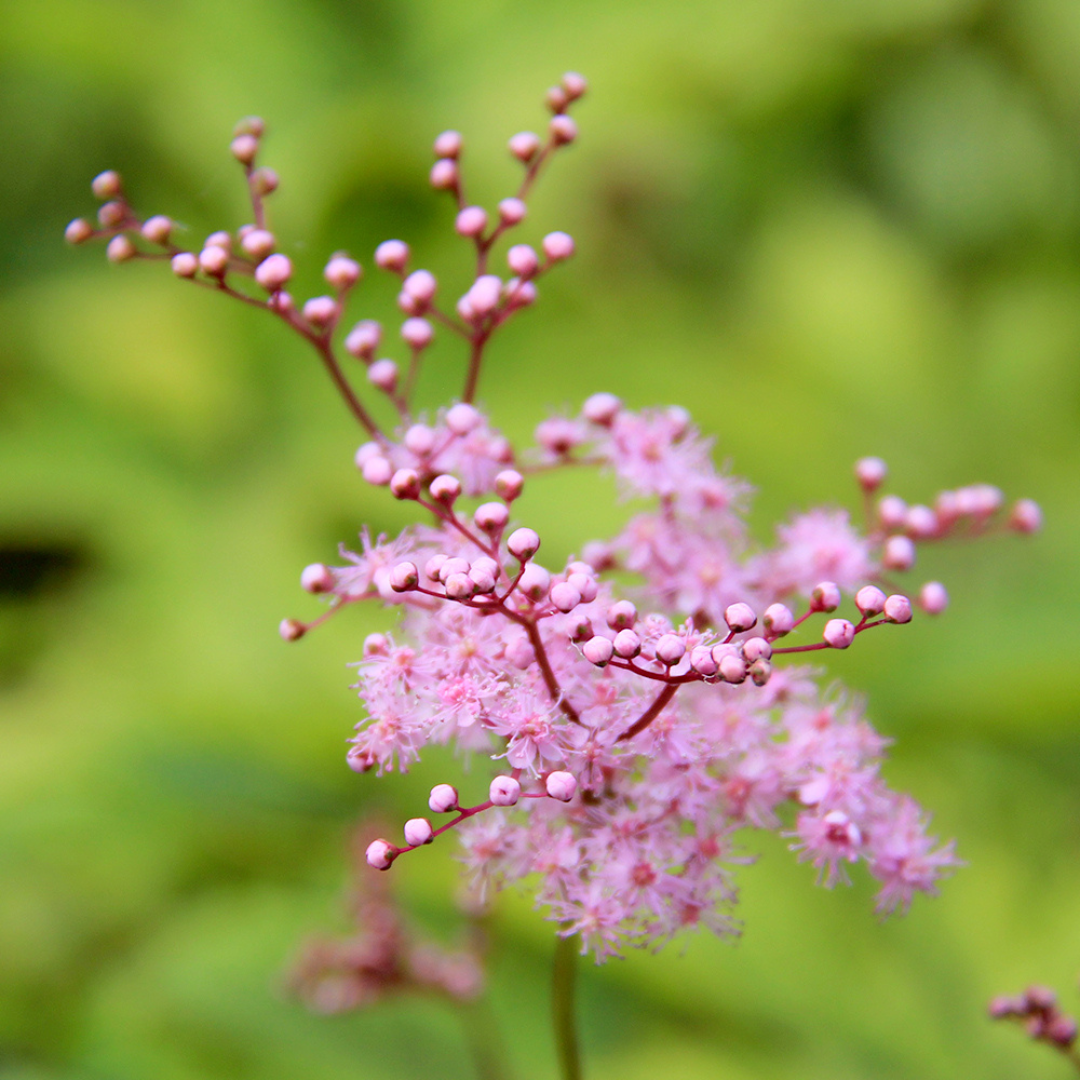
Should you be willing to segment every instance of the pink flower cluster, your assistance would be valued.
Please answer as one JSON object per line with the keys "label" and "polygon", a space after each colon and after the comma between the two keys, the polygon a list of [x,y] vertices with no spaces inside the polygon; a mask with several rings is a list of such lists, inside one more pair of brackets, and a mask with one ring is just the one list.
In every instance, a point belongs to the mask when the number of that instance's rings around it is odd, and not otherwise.
{"label": "pink flower cluster", "polygon": [[[755,544],[744,521],[751,488],[713,466],[711,445],[681,408],[633,410],[610,392],[592,395],[576,415],[542,419],[532,448],[515,448],[473,403],[488,341],[497,329],[536,298],[536,280],[574,251],[565,232],[507,249],[507,281],[489,269],[494,246],[527,217],[527,197],[542,165],[577,136],[567,108],[585,92],[584,79],[571,73],[548,94],[548,138],[521,132],[508,145],[525,170],[516,194],[501,201],[495,216],[465,199],[459,133],[438,136],[430,183],[455,198],[454,229],[473,246],[476,274],[452,313],[438,306],[435,275],[409,266],[410,249],[398,239],[377,246],[375,264],[398,277],[408,368],[378,354],[383,329],[365,318],[343,336],[344,351],[359,360],[381,406],[365,405],[347,377],[334,337],[361,266],[340,253],[324,269],[333,293],[297,306],[284,290],[293,270],[266,226],[263,200],[277,178],[254,165],[263,132],[261,121],[244,121],[232,146],[247,175],[255,221],[235,234],[212,233],[199,254],[174,247],[169,219],[136,217],[114,172],[97,177],[101,229],[75,221],[69,240],[106,236],[114,262],[146,255],[139,243],[157,244],[177,275],[270,311],[312,344],[368,437],[354,459],[364,481],[417,508],[417,522],[391,541],[363,534],[360,552],[343,551],[344,565],[305,568],[301,585],[330,602],[318,619],[283,621],[280,634],[291,641],[351,603],[372,598],[401,609],[395,630],[366,639],[357,687],[365,712],[347,758],[357,772],[405,770],[430,743],[448,743],[496,762],[487,801],[464,807],[451,783],[435,785],[428,811],[405,822],[402,841],[374,840],[365,857],[378,870],[455,828],[477,896],[528,878],[548,916],[601,959],[631,945],[655,945],[695,925],[730,933],[738,832],[747,827],[779,830],[830,887],[860,861],[880,883],[878,910],[902,909],[957,864],[952,848],[927,834],[927,817],[910,797],[889,790],[880,773],[885,740],[866,722],[859,700],[820,685],[821,671],[786,660],[796,654],[848,648],[865,631],[910,622],[913,604],[892,578],[914,568],[920,545],[1002,529],[1033,533],[1040,525],[1036,504],[1023,500],[1006,513],[998,489],[981,485],[941,493],[931,508],[879,493],[887,468],[875,457],[855,464],[866,505],[864,530],[840,509],[813,509],[781,525],[772,547]],[[588,542],[564,565],[544,565],[540,537],[520,512],[529,473],[585,465],[612,473],[623,496],[647,503],[613,539]],[[421,358],[439,326],[467,342],[468,362],[461,399],[430,417],[413,406]],[[917,593],[917,604],[933,615],[947,606],[945,587],[929,581]],[[268,295],[244,291],[245,276]]]}

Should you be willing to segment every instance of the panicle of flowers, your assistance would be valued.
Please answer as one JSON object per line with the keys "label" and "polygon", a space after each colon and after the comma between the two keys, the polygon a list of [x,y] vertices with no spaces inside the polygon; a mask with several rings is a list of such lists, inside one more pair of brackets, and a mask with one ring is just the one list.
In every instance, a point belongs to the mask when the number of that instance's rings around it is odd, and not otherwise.
{"label": "panicle of flowers", "polygon": [[[301,574],[302,587],[328,602],[321,616],[282,621],[281,636],[293,641],[355,601],[374,599],[401,609],[395,629],[365,639],[356,689],[365,709],[346,758],[358,773],[404,771],[433,742],[488,756],[496,768],[485,799],[467,805],[452,782],[431,789],[427,815],[407,820],[400,840],[376,839],[366,849],[367,863],[380,870],[455,829],[471,886],[480,899],[510,882],[536,882],[537,902],[565,935],[577,934],[599,960],[630,945],[656,946],[689,927],[734,932],[736,833],[748,827],[779,830],[829,887],[860,862],[879,883],[878,910],[902,910],[958,864],[952,843],[939,844],[915,800],[891,790],[880,775],[885,742],[866,721],[860,699],[820,685],[822,672],[798,663],[796,654],[848,649],[864,632],[911,622],[915,604],[938,615],[949,599],[940,582],[902,590],[893,578],[914,568],[920,545],[1007,529],[1028,534],[1040,527],[1038,506],[1024,499],[1006,512],[1001,492],[984,484],[941,493],[930,507],[879,494],[888,470],[876,457],[855,463],[867,521],[861,528],[843,508],[814,508],[780,525],[772,547],[755,545],[744,522],[751,486],[713,466],[711,445],[681,407],[632,410],[614,393],[592,394],[575,414],[542,419],[533,447],[514,447],[473,402],[488,343],[494,331],[535,298],[536,280],[574,251],[569,235],[549,232],[538,251],[519,243],[507,250],[508,282],[489,272],[495,245],[525,218],[527,197],[543,163],[577,136],[566,109],[585,92],[584,79],[571,73],[550,94],[548,135],[514,135],[509,148],[525,169],[517,194],[499,204],[497,221],[465,198],[459,133],[446,131],[436,139],[432,184],[456,200],[455,230],[473,244],[475,279],[451,313],[436,305],[437,281],[428,270],[410,270],[408,246],[393,239],[376,248],[375,263],[401,280],[402,334],[412,352],[404,379],[395,361],[377,358],[381,328],[369,319],[356,324],[343,341],[398,416],[394,429],[378,427],[345,378],[332,340],[346,295],[359,277],[358,265],[336,255],[326,269],[336,293],[296,308],[283,290],[292,269],[269,240],[210,241],[220,256],[191,255],[189,279],[268,308],[311,341],[368,436],[354,458],[363,481],[416,508],[417,520],[394,539],[361,533],[361,551],[342,550],[343,565],[311,564]],[[530,474],[583,465],[610,472],[624,497],[648,501],[613,539],[591,540],[561,566],[540,561],[541,535],[520,508]],[[467,356],[461,399],[429,417],[413,413],[419,360],[437,326],[464,339]],[[108,234],[111,245],[139,227],[116,178],[94,186],[116,207],[98,229],[79,227],[72,239]],[[258,231],[266,232],[255,159],[262,126],[249,121],[238,134]],[[233,289],[233,278],[247,275],[271,294],[265,301]]]}
{"label": "panicle of flowers", "polygon": [[1063,1054],[1080,1070],[1080,1056],[1076,1051],[1078,1028],[1077,1020],[1059,1009],[1055,992],[1048,987],[1035,985],[1016,996],[998,996],[991,1000],[988,1007],[989,1016],[996,1020],[1007,1020],[1020,1024],[1032,1040],[1047,1044]]}

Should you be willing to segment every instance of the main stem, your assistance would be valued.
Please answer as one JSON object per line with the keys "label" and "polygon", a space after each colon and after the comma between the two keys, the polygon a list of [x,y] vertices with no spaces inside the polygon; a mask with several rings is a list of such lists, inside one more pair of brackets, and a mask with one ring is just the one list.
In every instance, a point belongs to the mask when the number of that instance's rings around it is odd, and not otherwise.
{"label": "main stem", "polygon": [[581,1080],[582,1076],[575,1016],[575,978],[577,961],[578,939],[576,935],[556,937],[553,968],[553,1023],[561,1080]]}

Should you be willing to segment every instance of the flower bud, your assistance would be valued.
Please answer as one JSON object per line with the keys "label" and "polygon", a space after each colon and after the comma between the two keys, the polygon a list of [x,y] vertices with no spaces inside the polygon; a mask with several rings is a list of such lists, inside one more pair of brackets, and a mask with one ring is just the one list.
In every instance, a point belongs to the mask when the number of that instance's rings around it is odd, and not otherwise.
{"label": "flower bud", "polygon": [[255,116],[249,116],[239,120],[233,131],[234,136],[238,136],[244,134],[252,135],[258,138],[262,137],[265,132],[265,122],[261,117]]}
{"label": "flower bud", "polygon": [[235,137],[230,144],[230,150],[233,155],[240,163],[250,166],[253,162],[257,154],[259,146],[258,138],[251,134],[242,134]]}
{"label": "flower bud", "polygon": [[574,241],[567,233],[558,231],[547,234],[543,239],[542,248],[547,258],[553,262],[563,261],[574,254]]}
{"label": "flower bud", "polygon": [[232,252],[232,237],[227,231],[219,230],[210,234],[206,239],[204,243],[204,247],[218,247],[227,252]]}
{"label": "flower bud", "polygon": [[392,464],[386,458],[379,456],[374,456],[367,459],[361,467],[361,473],[365,481],[375,486],[388,486],[394,472]]}
{"label": "flower bud", "polygon": [[427,560],[424,570],[425,576],[432,581],[442,581],[440,576],[442,568],[448,561],[448,557],[442,553],[437,553]]}
{"label": "flower bud", "polygon": [[575,795],[577,788],[577,780],[571,773],[563,771],[557,771],[549,774],[545,780],[545,788],[549,796],[560,801],[569,802]]}
{"label": "flower bud", "polygon": [[849,647],[855,638],[855,629],[852,623],[844,619],[832,619],[827,622],[823,634],[824,641],[831,647],[838,649],[845,649]]}
{"label": "flower bud", "polygon": [[498,205],[500,224],[505,227],[513,226],[521,222],[527,215],[527,206],[522,200],[511,196],[500,201]]}
{"label": "flower bud", "polygon": [[471,206],[463,209],[458,213],[455,222],[455,229],[461,235],[467,237],[479,237],[487,227],[488,221],[487,213],[483,208],[476,206]]}
{"label": "flower bud", "polygon": [[864,491],[870,493],[876,490],[886,478],[888,471],[886,464],[882,459],[875,457],[865,457],[857,461],[854,469],[857,480]]}
{"label": "flower bud", "polygon": [[604,667],[610,660],[614,652],[614,648],[610,639],[602,636],[594,636],[582,646],[582,653],[589,662],[599,667]]}
{"label": "flower bud", "polygon": [[266,167],[262,167],[253,171],[250,178],[250,185],[253,192],[260,197],[270,195],[279,187],[279,177],[273,169]]}
{"label": "flower bud", "polygon": [[901,594],[892,594],[886,598],[883,609],[885,617],[889,622],[897,624],[906,624],[912,620],[912,610],[909,598]]}
{"label": "flower bud", "polygon": [[548,89],[545,94],[545,103],[550,110],[554,113],[559,114],[565,110],[569,103],[569,99],[565,90],[560,86],[556,86]]}
{"label": "flower bud", "polygon": [[457,809],[459,804],[459,796],[457,791],[453,786],[444,783],[435,785],[431,790],[428,801],[430,810],[435,813],[447,813]]}
{"label": "flower bud", "polygon": [[198,257],[199,265],[203,272],[210,276],[220,278],[224,277],[227,271],[229,263],[229,252],[223,247],[216,245],[210,245],[203,248]]}
{"label": "flower bud", "polygon": [[909,537],[901,535],[895,535],[888,538],[885,544],[882,559],[882,565],[888,569],[898,571],[905,571],[911,569],[916,560],[916,550],[915,545]]}
{"label": "flower bud", "polygon": [[446,130],[436,137],[433,146],[434,153],[437,158],[457,159],[460,155],[463,147],[463,139],[461,134],[454,130]]}
{"label": "flower bud", "polygon": [[524,163],[529,163],[539,150],[541,145],[541,138],[533,132],[521,132],[511,137],[508,143],[509,151],[517,158]]}
{"label": "flower bud", "polygon": [[476,591],[476,585],[467,572],[456,572],[447,575],[444,585],[446,595],[452,599],[462,601],[471,599]]}
{"label": "flower bud", "polygon": [[135,257],[137,253],[135,246],[126,235],[119,235],[112,238],[107,246],[106,251],[107,258],[114,263],[119,263],[127,261]]}
{"label": "flower bud", "polygon": [[412,469],[404,468],[394,472],[390,481],[390,489],[395,498],[402,500],[410,500],[415,499],[420,495],[421,485],[418,473]]}
{"label": "flower bud", "polygon": [[476,527],[486,533],[495,533],[504,528],[509,518],[509,512],[505,504],[500,502],[488,502],[478,507],[474,513],[473,518]]}
{"label": "flower bud", "polygon": [[432,824],[425,818],[413,818],[406,822],[403,830],[406,843],[411,847],[416,847],[431,843],[434,838]]}
{"label": "flower bud", "polygon": [[379,323],[373,320],[362,320],[356,324],[346,337],[344,344],[347,351],[358,359],[370,360],[379,344],[381,339],[381,328]]}
{"label": "flower bud", "polygon": [[[720,676],[726,682],[738,685],[745,681],[748,671],[745,661],[737,655],[731,654],[725,654],[720,656],[718,663]],[[716,653],[714,649],[714,659],[716,659]]]}
{"label": "flower bud", "polygon": [[370,658],[374,656],[382,656],[388,653],[389,645],[389,641],[385,634],[376,632],[366,635],[363,645],[363,654],[365,658]]}
{"label": "flower bud", "polygon": [[506,502],[511,503],[522,495],[524,480],[521,474],[515,470],[503,470],[496,476],[494,484],[496,494]]}
{"label": "flower bud", "polygon": [[865,616],[877,615],[885,611],[886,597],[882,590],[872,585],[867,585],[858,590],[855,597],[855,602],[858,609]]}
{"label": "flower bud", "polygon": [[772,666],[769,661],[763,657],[752,662],[749,667],[748,673],[754,684],[760,687],[766,685],[771,677],[772,671]]}
{"label": "flower bud", "polygon": [[775,603],[766,608],[762,620],[763,626],[772,638],[778,638],[790,633],[794,626],[795,618],[785,604]]}
{"label": "flower bud", "polygon": [[335,323],[341,312],[340,305],[332,298],[328,296],[319,296],[306,301],[303,308],[303,317],[313,326],[320,329],[326,329]]}
{"label": "flower bud", "polygon": [[1029,534],[1038,532],[1042,526],[1042,514],[1041,509],[1037,503],[1029,499],[1021,499],[1015,503],[1010,513],[1008,525],[1012,530],[1022,533]]}
{"label": "flower bud", "polygon": [[412,317],[405,320],[401,328],[401,336],[412,349],[421,350],[430,344],[434,336],[434,331],[430,323],[422,317]]}
{"label": "flower bud", "polygon": [[301,585],[304,590],[314,594],[325,593],[333,590],[335,583],[334,575],[328,566],[321,563],[315,563],[306,567],[301,574]]}
{"label": "flower bud", "polygon": [[566,145],[573,142],[577,138],[578,131],[576,123],[568,116],[559,114],[553,117],[549,124],[549,132],[556,146]]}
{"label": "flower bud", "polygon": [[518,589],[522,595],[534,602],[539,602],[550,592],[551,578],[549,570],[531,561],[524,568],[519,578]]}
{"label": "flower bud", "polygon": [[550,591],[550,601],[556,609],[564,613],[568,613],[578,606],[582,600],[581,595],[575,587],[566,582],[554,584]]}
{"label": "flower bud", "polygon": [[679,663],[686,654],[686,645],[683,638],[675,634],[664,634],[656,642],[655,651],[656,659],[663,664],[670,667]]}
{"label": "flower bud", "polygon": [[352,287],[361,278],[362,268],[356,260],[342,254],[337,254],[330,259],[324,269],[324,278],[337,292],[342,292]]}
{"label": "flower bud", "polygon": [[917,539],[927,539],[936,536],[939,530],[939,524],[937,516],[929,507],[922,505],[910,506],[905,514],[904,525],[905,531],[911,536]]}
{"label": "flower bud", "polygon": [[772,655],[772,646],[765,638],[755,637],[746,640],[742,645],[742,652],[746,661],[751,664],[760,659],[769,660]]}
{"label": "flower bud", "polygon": [[396,362],[390,359],[384,358],[373,363],[368,369],[368,379],[375,387],[391,395],[397,387],[399,375],[399,371]]}
{"label": "flower bud", "polygon": [[936,615],[942,613],[948,605],[949,599],[946,589],[940,582],[933,581],[925,584],[920,591],[919,604],[929,615]]}
{"label": "flower bud", "polygon": [[452,505],[461,494],[461,485],[457,478],[449,474],[441,474],[432,481],[429,488],[430,494],[435,501],[448,506]]}
{"label": "flower bud", "polygon": [[417,270],[410,274],[403,283],[403,291],[417,303],[423,307],[430,303],[435,294],[437,287],[437,283],[433,274],[426,270]]}
{"label": "flower bud", "polygon": [[614,652],[623,659],[630,659],[640,654],[642,642],[638,634],[630,629],[622,629],[616,635],[613,642]]}
{"label": "flower bud", "polygon": [[507,541],[507,547],[510,553],[519,561],[524,562],[532,558],[540,548],[540,539],[537,533],[530,528],[520,528],[511,533]]}
{"label": "flower bud", "polygon": [[901,527],[904,523],[907,511],[907,505],[903,499],[894,495],[889,495],[880,500],[878,507],[878,520],[885,529],[896,529]]}
{"label": "flower bud", "polygon": [[286,618],[279,625],[279,633],[283,640],[291,642],[297,640],[303,636],[307,628],[300,620]]}
{"label": "flower bud", "polygon": [[691,668],[697,673],[706,677],[716,674],[718,667],[717,661],[713,658],[711,649],[706,646],[698,645],[691,650],[690,661]]}
{"label": "flower bud", "polygon": [[610,426],[621,409],[622,403],[620,399],[613,394],[602,392],[591,395],[585,402],[582,408],[582,415],[591,422],[603,426]]}
{"label": "flower bud", "polygon": [[120,201],[110,201],[100,207],[97,215],[99,224],[105,228],[114,228],[123,224],[127,217],[127,210],[124,203]]}
{"label": "flower bud", "polygon": [[478,566],[474,564],[469,571],[469,576],[473,583],[475,593],[487,595],[494,591],[497,581],[498,573],[485,566]]}
{"label": "flower bud", "polygon": [[91,186],[93,194],[100,200],[106,200],[113,199],[120,195],[122,188],[122,181],[119,173],[114,170],[107,170],[97,175],[92,181]]}
{"label": "flower bud", "polygon": [[561,79],[561,85],[567,96],[570,101],[576,100],[584,95],[588,87],[587,81],[581,74],[574,72],[566,72]]}
{"label": "flower bud", "polygon": [[727,607],[724,613],[724,619],[730,630],[735,633],[746,631],[756,625],[757,617],[753,610],[746,603],[736,603]]}
{"label": "flower bud", "polygon": [[616,630],[620,630],[632,627],[637,619],[637,608],[631,601],[622,600],[614,603],[609,607],[606,613],[606,620],[609,627]]}
{"label": "flower bud", "polygon": [[368,845],[365,855],[368,865],[379,870],[385,870],[389,869],[398,853],[397,849],[387,841],[378,839]]}
{"label": "flower bud", "polygon": [[409,247],[404,241],[392,239],[380,243],[376,249],[374,258],[377,266],[382,269],[390,272],[403,273],[409,257]]}
{"label": "flower bud", "polygon": [[362,774],[368,772],[374,766],[375,762],[369,751],[363,750],[357,747],[353,747],[347,754],[346,761],[347,765],[355,772]]}
{"label": "flower bud", "polygon": [[497,806],[514,806],[520,798],[521,791],[519,782],[510,776],[498,776],[492,780],[489,790],[490,801]]}
{"label": "flower bud", "polygon": [[810,606],[812,611],[831,612],[838,608],[842,599],[840,589],[835,583],[826,581],[820,583],[812,589]]}
{"label": "flower bud", "polygon": [[173,226],[172,220],[163,215],[154,215],[145,222],[140,231],[147,241],[160,245],[167,245]]}
{"label": "flower bud", "polygon": [[572,572],[568,578],[568,583],[574,587],[580,595],[583,602],[590,603],[595,599],[598,592],[598,586],[595,578],[588,574],[580,572]]}
{"label": "flower bud", "polygon": [[65,240],[69,243],[75,245],[83,243],[89,239],[94,235],[94,229],[92,225],[84,219],[77,218],[69,223],[65,230]]}
{"label": "flower bud", "polygon": [[432,187],[437,190],[455,190],[459,183],[459,169],[456,161],[452,159],[440,159],[433,165],[429,175],[429,180]]}
{"label": "flower bud", "polygon": [[507,260],[510,270],[519,277],[523,279],[529,278],[536,273],[539,267],[539,258],[533,247],[527,244],[519,244],[511,247],[507,253]]}
{"label": "flower bud", "polygon": [[171,267],[174,274],[181,278],[193,278],[199,269],[199,262],[197,257],[191,252],[181,252],[172,257],[171,263]]}
{"label": "flower bud", "polygon": [[406,592],[415,589],[419,583],[419,573],[415,564],[410,561],[405,561],[395,565],[392,569],[390,575],[390,586],[394,592]]}
{"label": "flower bud", "polygon": [[255,270],[255,280],[261,287],[270,292],[274,292],[282,288],[291,278],[293,270],[291,262],[288,257],[282,254],[272,254],[262,261]]}

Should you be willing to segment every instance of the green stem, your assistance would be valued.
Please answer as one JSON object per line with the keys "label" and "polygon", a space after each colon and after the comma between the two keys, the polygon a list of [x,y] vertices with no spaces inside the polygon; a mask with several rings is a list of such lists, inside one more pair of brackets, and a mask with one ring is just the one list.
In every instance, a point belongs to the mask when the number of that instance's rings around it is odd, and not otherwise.
{"label": "green stem", "polygon": [[476,1001],[461,1004],[458,1011],[474,1063],[478,1080],[509,1080],[510,1074],[506,1065],[507,1058],[486,996]]}
{"label": "green stem", "polygon": [[575,1017],[575,977],[579,943],[576,935],[556,937],[553,970],[553,1021],[557,1052],[562,1080],[581,1080],[582,1076]]}

